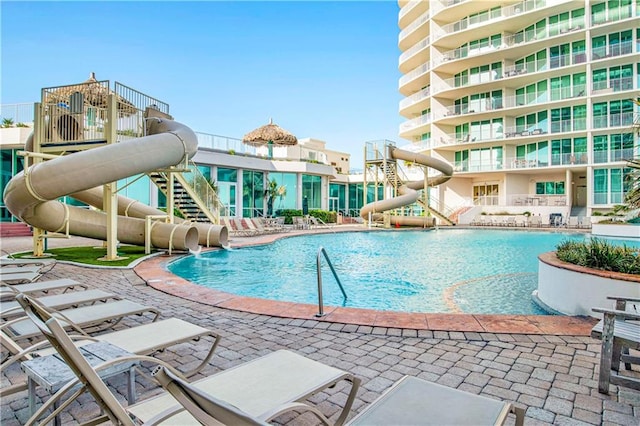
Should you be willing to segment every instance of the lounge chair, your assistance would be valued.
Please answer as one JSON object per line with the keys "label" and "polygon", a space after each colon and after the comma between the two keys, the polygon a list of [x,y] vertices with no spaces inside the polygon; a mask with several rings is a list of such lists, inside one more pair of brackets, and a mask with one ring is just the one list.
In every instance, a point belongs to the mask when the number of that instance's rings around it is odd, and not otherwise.
{"label": "lounge chair", "polygon": [[567,224],[568,229],[569,228],[578,228],[579,226],[579,218],[576,216],[569,216]]}
{"label": "lounge chair", "polygon": [[44,266],[50,266],[54,265],[56,261],[54,259],[44,258],[40,259],[36,258],[11,258],[5,257],[0,259],[0,267],[11,266],[27,266],[31,265]]}
{"label": "lounge chair", "polygon": [[[44,306],[53,309],[63,309],[69,307],[75,307],[86,304],[91,304],[100,301],[119,298],[115,295],[98,289],[85,290],[85,291],[65,293],[39,297],[38,302]],[[23,316],[24,312],[16,300],[11,301],[0,302],[0,317],[6,319],[18,316]],[[19,293],[16,289],[16,294]]]}
{"label": "lounge chair", "polygon": [[34,269],[30,267],[19,267],[14,268],[4,267],[0,269],[0,279],[3,283],[14,284],[33,282],[40,278],[42,274],[38,268]]}
{"label": "lounge chair", "polygon": [[[380,397],[350,421],[346,425],[386,426],[391,425],[482,425],[486,424],[499,425],[505,422],[509,413],[515,413],[517,426],[524,425],[524,410],[507,402],[503,402],[454,389],[409,376],[404,376]],[[190,384],[174,374],[170,370],[160,367],[154,372],[154,376],[182,407],[202,424],[265,425],[264,416],[257,417],[233,404],[214,396],[196,384]],[[183,416],[180,420],[186,422],[194,420]],[[138,407],[134,406],[128,410],[135,413]],[[340,418],[335,424],[341,424]],[[150,403],[144,402],[139,405],[145,405]]]}
{"label": "lounge chair", "polygon": [[[360,381],[352,375],[288,351],[281,350],[198,381],[193,385],[209,393],[215,398],[220,398],[255,417],[262,419],[258,424],[262,424],[269,419],[290,411],[306,411],[314,414],[326,422],[326,418],[314,407],[301,401],[312,395],[334,385],[342,380],[352,381],[351,390],[336,424],[340,424],[346,419],[356,394]],[[164,367],[176,377],[183,380],[182,375],[162,361],[147,357],[136,356],[120,358],[102,364],[94,368],[80,352],[64,329],[64,325],[56,318],[27,296],[19,295],[17,299],[29,317],[47,339],[78,378],[67,384],[51,398],[27,421],[27,425],[36,423],[49,408],[54,406],[80,383],[83,387],[80,391],[76,391],[45,418],[41,420],[41,425],[49,422],[65,408],[86,389],[92,395],[104,414],[98,419],[93,419],[95,423],[100,420],[111,420],[114,424],[133,425],[131,415],[148,424],[153,424],[170,417],[177,425],[185,422],[173,415],[191,417],[168,393],[139,403],[125,409],[113,395],[100,377],[98,372],[116,363],[137,360],[151,361]]]}
{"label": "lounge chair", "polygon": [[249,220],[246,227],[243,223],[243,220],[240,218],[235,218],[234,217],[233,222],[235,225],[236,230],[246,236],[254,236],[260,233],[259,232],[255,227],[252,227],[252,225],[248,225]]}
{"label": "lounge chair", "polygon": [[[87,334],[77,325],[73,323],[73,329],[79,334],[69,336],[74,340],[74,344],[79,347],[98,341],[107,342],[133,354],[142,355],[150,355],[175,345],[190,341],[209,337],[213,338],[213,342],[207,354],[198,365],[183,373],[184,376],[189,377],[195,374],[208,364],[220,340],[220,335],[210,330],[177,318],[165,319],[92,337]],[[0,371],[6,370],[15,362],[49,355],[57,352],[53,347],[47,347],[48,341],[42,341],[27,347],[22,347],[16,342],[4,334],[0,333],[2,344],[12,355],[3,360]],[[0,398],[26,389],[26,383],[15,383],[0,390]]]}
{"label": "lounge chair", "polygon": [[[95,331],[101,330],[116,324],[126,317],[136,315],[140,316],[146,313],[150,313],[154,315],[152,322],[157,319],[159,315],[159,311],[152,307],[146,306],[127,300],[119,300],[111,302],[103,303],[94,305],[72,309],[67,309],[60,311],[51,311],[50,314],[57,316],[67,328],[71,328],[73,323],[82,328],[97,328]],[[7,322],[0,325],[0,331],[15,341],[34,338],[41,334],[35,324],[27,318],[18,318]],[[16,301],[21,296],[17,294]]]}
{"label": "lounge chair", "polygon": [[225,225],[226,226],[231,236],[247,236],[247,235],[246,231],[236,229],[236,225],[227,217],[223,217],[221,218],[223,225]]}
{"label": "lounge chair", "polygon": [[71,279],[57,279],[59,280],[42,281],[34,283],[10,285],[4,284],[0,286],[0,300],[4,301],[7,300],[13,300],[17,291],[18,292],[28,294],[43,293],[47,294],[49,291],[56,290],[62,290],[65,292],[70,289],[79,288],[86,289],[87,285],[83,284]]}
{"label": "lounge chair", "polygon": [[593,308],[592,310],[603,315],[603,319],[592,328],[591,336],[602,340],[598,388],[600,393],[609,394],[609,384],[613,384],[640,390],[640,378],[620,374],[620,363],[624,364],[626,369],[631,370],[631,364],[640,364],[640,357],[629,355],[629,349],[640,350],[640,314],[626,310],[626,302],[640,303],[640,298],[616,297],[608,297],[608,299],[616,301],[615,309]]}

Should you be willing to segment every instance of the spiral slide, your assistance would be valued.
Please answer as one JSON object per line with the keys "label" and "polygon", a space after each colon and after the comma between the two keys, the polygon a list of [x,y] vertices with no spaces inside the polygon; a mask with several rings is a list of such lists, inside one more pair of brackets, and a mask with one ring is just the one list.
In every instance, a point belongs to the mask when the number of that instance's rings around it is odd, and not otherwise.
{"label": "spiral slide", "polygon": [[[51,232],[68,232],[73,235],[103,240],[107,239],[107,219],[105,213],[68,205],[55,200],[61,197],[69,195],[96,207],[102,208],[102,190],[99,186],[132,176],[176,165],[196,154],[198,144],[196,134],[185,125],[167,119],[151,118],[147,120],[147,136],[80,152],[35,164],[26,171],[14,176],[5,188],[4,202],[11,213],[29,225]],[[176,224],[154,222],[151,231],[151,243],[153,247],[180,250],[198,250],[199,242],[204,241],[211,245],[227,246],[227,229],[223,226],[207,224],[194,224],[176,219]],[[140,245],[145,245],[145,216],[165,213],[119,195],[118,203],[118,224],[117,239],[122,243]]]}
{"label": "spiral slide", "polygon": [[[415,203],[419,197],[418,189],[419,190],[424,188],[424,180],[407,182],[401,186],[398,190],[399,195],[389,199],[381,200],[367,204],[361,208],[360,213],[362,218],[368,220],[370,212],[374,221],[381,220],[382,216],[382,212],[395,209]],[[430,177],[428,182],[429,186],[437,186],[449,180],[453,174],[453,167],[449,164],[443,161],[424,155],[403,150],[396,148],[391,148],[391,155],[394,159],[398,159],[423,165],[438,170],[442,174],[435,177]],[[391,216],[391,225],[421,226],[431,226],[432,218],[428,217],[408,216]]]}

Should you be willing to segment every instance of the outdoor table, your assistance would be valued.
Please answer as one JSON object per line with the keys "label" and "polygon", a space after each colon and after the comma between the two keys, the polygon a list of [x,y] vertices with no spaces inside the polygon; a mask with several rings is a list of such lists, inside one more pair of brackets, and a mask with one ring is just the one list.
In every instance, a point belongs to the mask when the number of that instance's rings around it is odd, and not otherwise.
{"label": "outdoor table", "polygon": [[[31,416],[35,413],[36,389],[38,385],[43,387],[52,394],[58,391],[67,383],[77,377],[62,359],[58,353],[21,362],[21,366],[27,376],[28,381],[29,407]],[[98,342],[88,344],[79,348],[81,352],[92,367],[120,357],[132,356],[133,354],[107,342]],[[127,397],[129,404],[135,403],[135,367],[140,361],[127,361],[110,366],[99,372],[100,377],[107,378],[119,374],[128,372],[128,392]],[[59,425],[61,420],[56,416],[54,424]],[[54,404],[54,410],[59,406],[57,400]]]}

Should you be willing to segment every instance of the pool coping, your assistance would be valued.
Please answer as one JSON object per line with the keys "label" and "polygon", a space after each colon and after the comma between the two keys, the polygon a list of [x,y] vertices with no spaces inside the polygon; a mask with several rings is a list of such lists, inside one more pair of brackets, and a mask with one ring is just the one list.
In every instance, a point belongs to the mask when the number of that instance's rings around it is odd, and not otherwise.
{"label": "pool coping", "polygon": [[[324,306],[324,316],[320,317],[316,316],[319,310],[317,305],[278,301],[241,296],[204,287],[177,276],[168,271],[167,265],[177,259],[176,255],[170,256],[165,254],[148,259],[134,267],[134,271],[152,288],[183,299],[220,308],[276,317],[355,325],[360,326],[421,330],[509,334],[589,336],[593,326],[598,320],[592,317],[572,316],[440,313],[412,313],[329,306]],[[258,237],[233,239],[233,248],[268,244],[282,238],[309,234],[309,232],[289,232],[276,234],[266,234]],[[330,229],[316,230],[312,233],[376,230],[360,226],[359,229],[352,227],[335,230]],[[394,230],[381,230],[388,232],[398,232]]]}

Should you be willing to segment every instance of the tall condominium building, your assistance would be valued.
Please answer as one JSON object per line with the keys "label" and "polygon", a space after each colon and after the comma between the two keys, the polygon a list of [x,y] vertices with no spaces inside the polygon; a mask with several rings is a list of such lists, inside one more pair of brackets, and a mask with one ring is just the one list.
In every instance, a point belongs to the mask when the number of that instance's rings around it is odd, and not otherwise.
{"label": "tall condominium building", "polygon": [[400,71],[399,90],[404,97],[399,104],[400,114],[407,119],[400,126],[399,135],[415,144],[414,149],[454,164],[455,177],[432,192],[431,198],[442,209],[453,209],[462,205],[475,206],[474,213],[506,211],[588,216],[608,211],[615,205],[623,202],[627,185],[624,177],[630,173],[626,160],[639,155],[639,134],[633,128],[638,122],[640,87],[640,0],[591,1],[533,0],[522,1],[434,0],[430,1],[400,1],[399,22]]}

